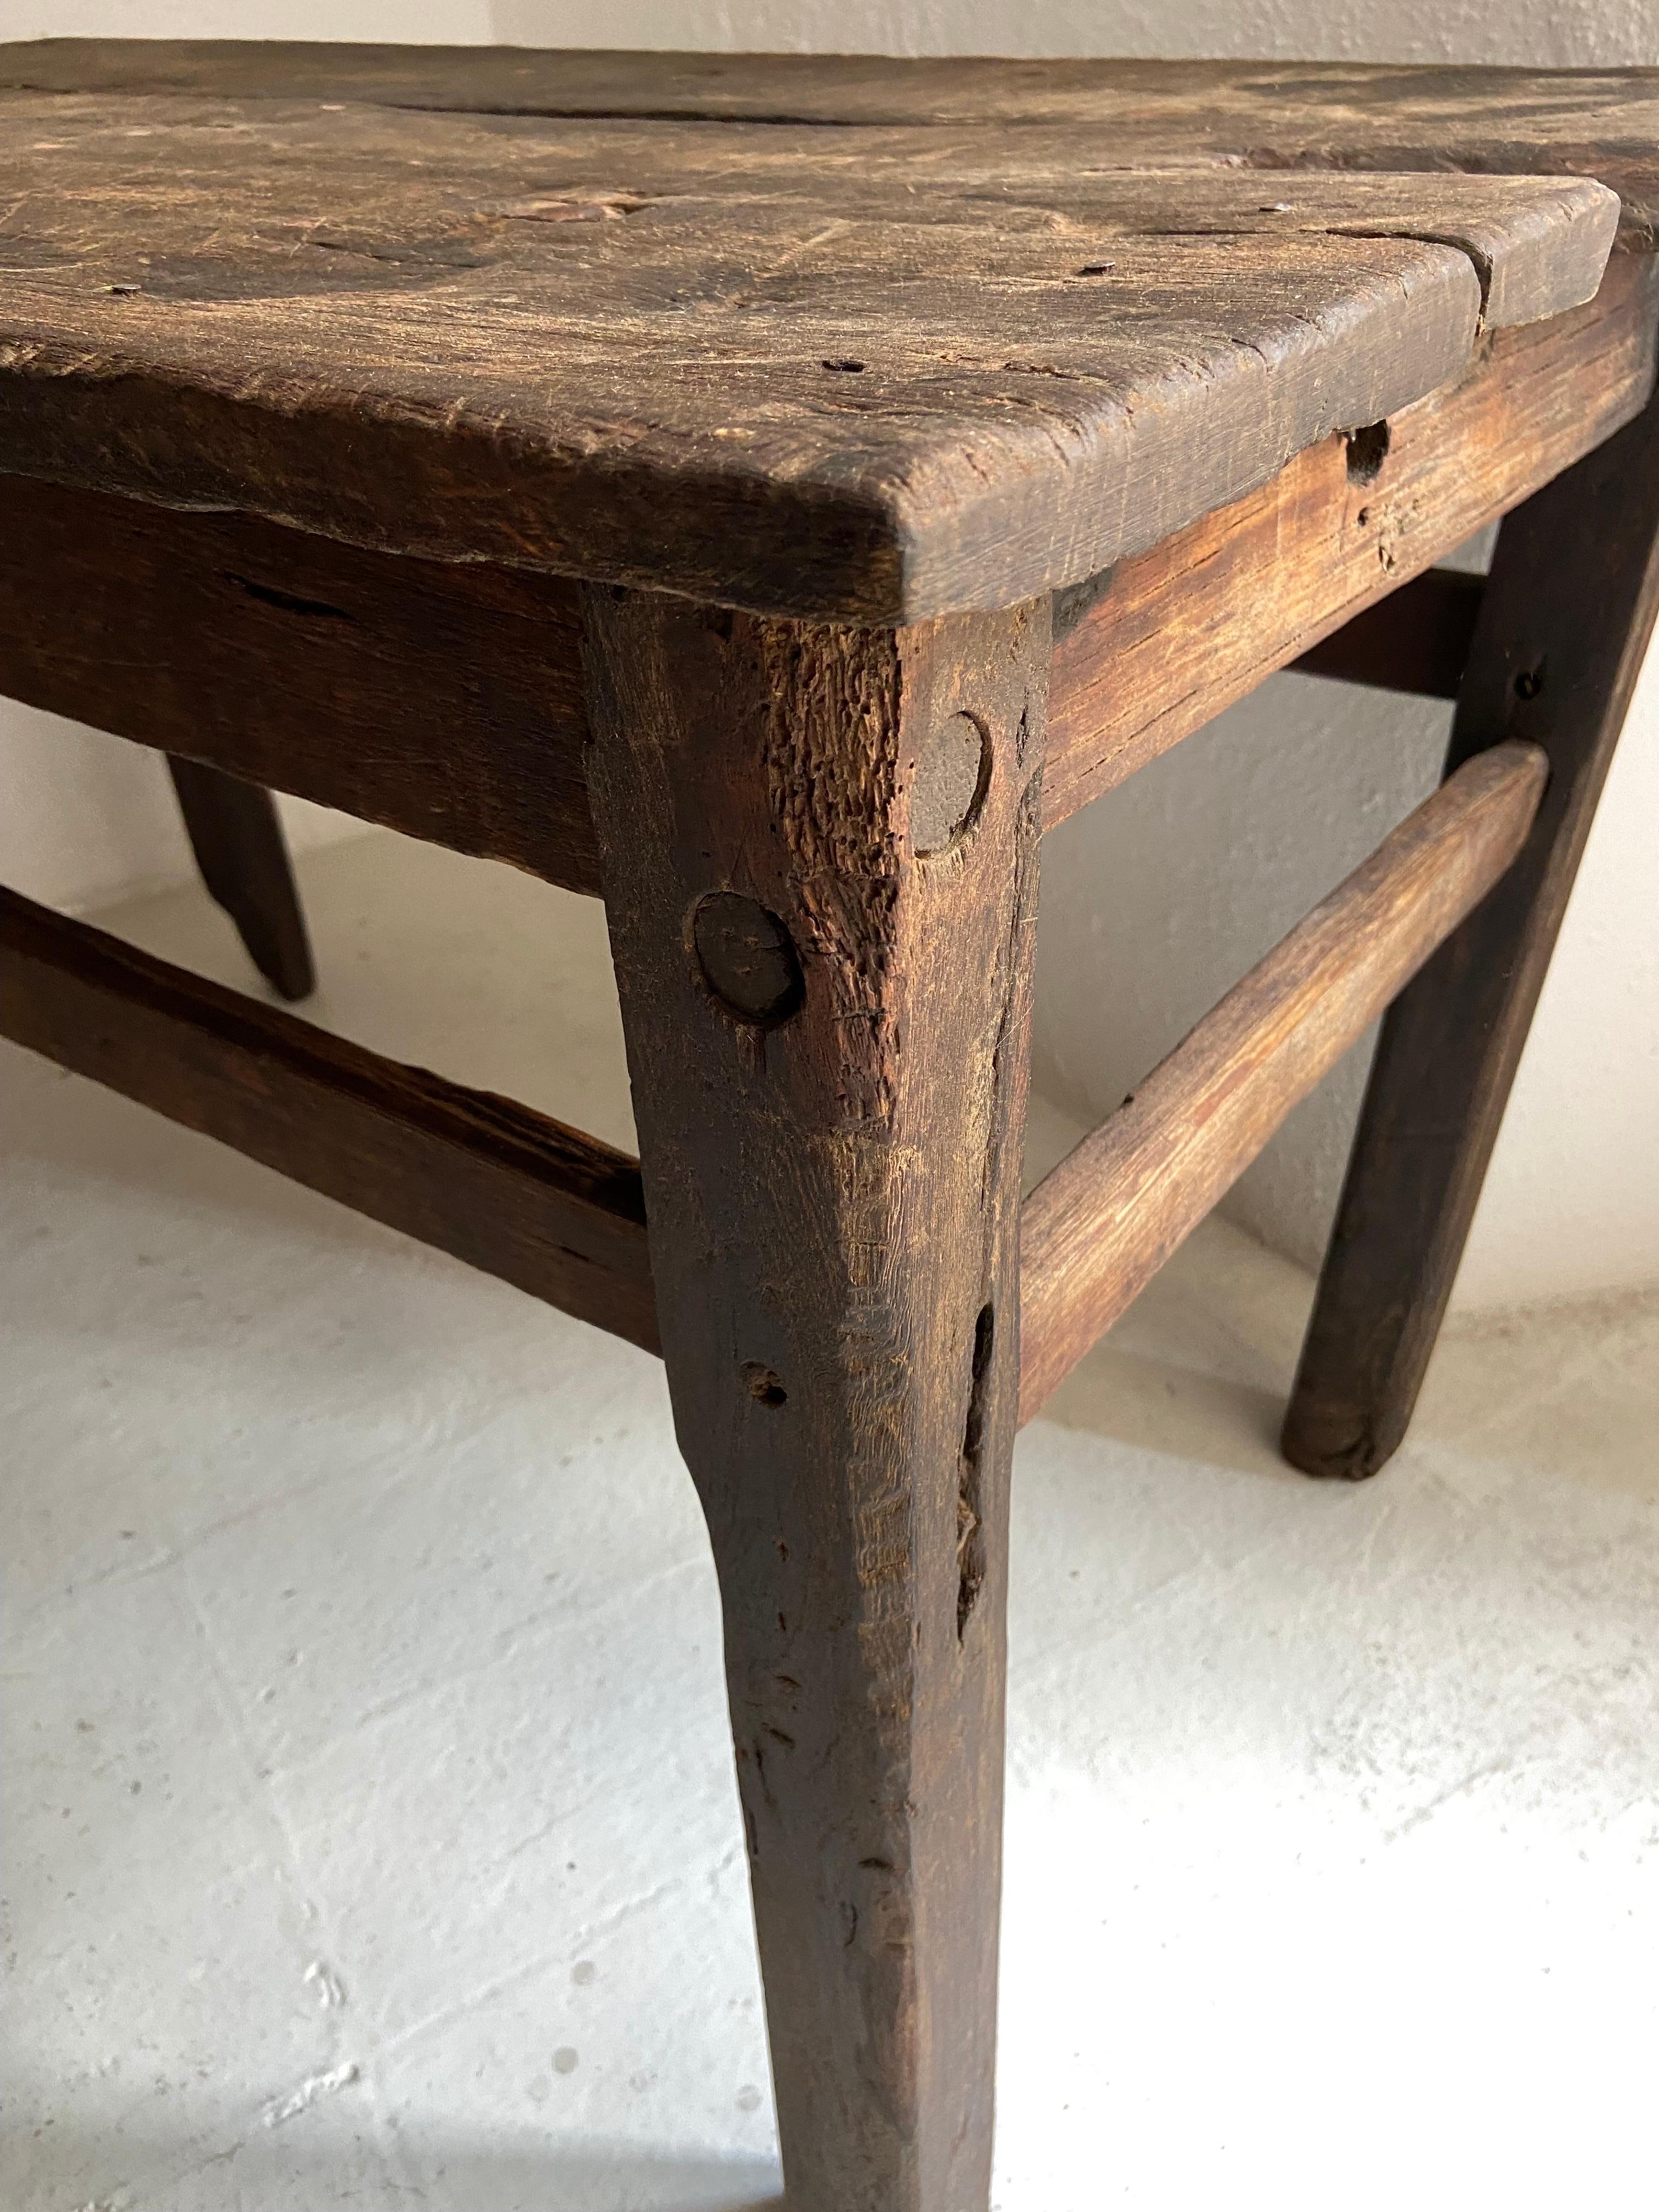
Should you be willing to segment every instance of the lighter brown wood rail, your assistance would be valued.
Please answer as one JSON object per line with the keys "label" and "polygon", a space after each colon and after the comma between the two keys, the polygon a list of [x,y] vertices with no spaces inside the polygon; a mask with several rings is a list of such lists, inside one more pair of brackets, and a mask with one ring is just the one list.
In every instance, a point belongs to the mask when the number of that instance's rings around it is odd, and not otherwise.
{"label": "lighter brown wood rail", "polygon": [[[637,1162],[530,1109],[399,1064],[174,967],[11,892],[0,890],[0,1033],[387,1224],[653,1352],[659,1347]],[[1281,1121],[1500,877],[1523,845],[1547,776],[1537,747],[1505,743],[1465,765],[1214,1008],[1119,1112],[1080,1144],[1026,1200],[1021,1228],[1022,1419],[1029,1419],[1258,1152]]]}
{"label": "lighter brown wood rail", "polygon": [[1029,1419],[1255,1158],[1285,1119],[1502,876],[1523,847],[1547,780],[1547,760],[1539,747],[1507,742],[1468,762],[1390,835],[1368,860],[1278,944],[1158,1066],[1128,1102],[1075,1148],[1025,1200],[1021,1233],[1021,1420]]}
{"label": "lighter brown wood rail", "polygon": [[1057,606],[1042,801],[1048,828],[1116,786],[1494,520],[1636,416],[1654,386],[1657,257],[1619,258],[1591,307],[1519,331],[1495,332],[1483,360],[1462,378],[1395,416],[1383,456],[1353,469],[1354,447],[1340,438],[1308,448],[1263,489],[1188,526]]}

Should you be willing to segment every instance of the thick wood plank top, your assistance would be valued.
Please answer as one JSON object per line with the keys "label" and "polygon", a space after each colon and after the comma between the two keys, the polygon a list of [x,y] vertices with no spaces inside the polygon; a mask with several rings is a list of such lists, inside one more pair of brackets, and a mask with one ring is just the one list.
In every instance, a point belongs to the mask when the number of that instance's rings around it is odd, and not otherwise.
{"label": "thick wood plank top", "polygon": [[1553,315],[1594,294],[1620,213],[1627,246],[1650,246],[1659,191],[1659,71],[1589,75],[1173,64],[1002,64],[69,41],[0,48],[0,469],[183,506],[240,508],[361,544],[647,584],[766,611],[876,623],[1007,603],[1084,579],[1250,489],[1328,432],[1373,423],[1460,374],[1491,327]]}
{"label": "thick wood plank top", "polygon": [[1483,67],[1285,62],[751,55],[209,41],[58,40],[0,47],[0,89],[212,94],[243,98],[349,99],[404,108],[509,115],[852,125],[1051,124],[1100,134],[1087,161],[1126,167],[1188,155],[1270,168],[1298,166],[1591,174],[1614,186],[1638,216],[1659,221],[1659,68],[1547,71]]}

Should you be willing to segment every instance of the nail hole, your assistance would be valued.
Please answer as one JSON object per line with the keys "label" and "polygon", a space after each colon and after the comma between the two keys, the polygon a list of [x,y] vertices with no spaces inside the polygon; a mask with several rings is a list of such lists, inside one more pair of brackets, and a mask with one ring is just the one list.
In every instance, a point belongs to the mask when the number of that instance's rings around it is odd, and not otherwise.
{"label": "nail hole", "polygon": [[1532,701],[1540,696],[1545,687],[1546,665],[1541,662],[1535,667],[1521,671],[1514,678],[1514,690],[1517,697],[1523,701]]}
{"label": "nail hole", "polygon": [[957,713],[934,727],[919,752],[911,799],[910,823],[913,848],[921,858],[940,854],[962,837],[978,817],[989,781],[992,757],[988,736],[973,715]]}
{"label": "nail hole", "polygon": [[757,1404],[769,1408],[780,1407],[787,1402],[787,1392],[776,1373],[763,1364],[750,1361],[744,1364],[740,1370],[746,1389]]}
{"label": "nail hole", "polygon": [[784,922],[759,902],[734,892],[720,891],[706,896],[693,910],[691,942],[707,988],[721,1006],[742,1020],[758,1026],[774,1027],[792,1017],[804,1002],[804,981],[798,956]]}
{"label": "nail hole", "polygon": [[1376,480],[1391,447],[1391,431],[1386,420],[1346,433],[1346,467],[1350,481],[1365,485]]}

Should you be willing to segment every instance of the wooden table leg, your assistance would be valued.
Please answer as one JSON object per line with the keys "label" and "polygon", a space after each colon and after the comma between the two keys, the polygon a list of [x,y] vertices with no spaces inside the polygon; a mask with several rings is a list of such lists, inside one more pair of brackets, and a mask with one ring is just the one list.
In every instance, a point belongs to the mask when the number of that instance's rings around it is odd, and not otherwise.
{"label": "wooden table leg", "polygon": [[168,754],[168,765],[192,850],[207,890],[232,919],[253,963],[282,997],[291,1001],[307,997],[316,986],[310,945],[279,817],[270,791],[204,763]]}
{"label": "wooden table leg", "polygon": [[1512,869],[1395,1002],[1385,1021],[1284,1433],[1285,1457],[1310,1474],[1358,1479],[1376,1473],[1402,1440],[1441,1322],[1507,1097],[1605,776],[1659,607],[1659,401],[1631,425],[1532,497],[1504,522],[1455,721],[1448,770],[1504,738],[1529,738],[1547,750],[1552,776],[1528,842]]}
{"label": "wooden table leg", "polygon": [[659,1311],[680,1443],[703,1499],[724,1600],[726,1664],[791,2212],[983,2212],[990,2173],[1002,1786],[1007,1479],[1018,1403],[1017,1240],[1048,634],[1046,606],[890,631],[815,629],[597,589],[589,602],[593,796],[637,1115]]}

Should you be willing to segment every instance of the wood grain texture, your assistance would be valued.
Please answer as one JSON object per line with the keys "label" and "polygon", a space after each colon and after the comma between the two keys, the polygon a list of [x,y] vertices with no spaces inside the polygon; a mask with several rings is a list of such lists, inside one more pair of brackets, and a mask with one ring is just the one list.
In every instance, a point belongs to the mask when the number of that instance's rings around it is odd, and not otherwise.
{"label": "wood grain texture", "polygon": [[[726,1671],[750,1853],[789,2204],[801,2212],[984,2212],[990,2166],[1001,1816],[1007,1478],[1018,1396],[1016,1254],[1048,635],[1046,606],[894,632],[807,629],[599,588],[592,593],[593,795],[639,1127],[663,1339],[680,1443],[703,1500],[725,1603]],[[912,812],[933,732],[964,713],[983,730],[988,769],[969,825],[930,858],[916,854]],[[728,898],[773,918],[757,948],[793,947],[802,988],[781,994],[704,968],[698,916]]]}
{"label": "wood grain texture", "polygon": [[658,1345],[637,1163],[592,1139],[513,1102],[393,1062],[137,951],[94,928],[0,890],[0,1033],[349,1206],[651,1351]]}
{"label": "wood grain texture", "polygon": [[240,514],[185,514],[15,477],[0,477],[0,694],[467,854],[504,860],[579,892],[598,892],[598,864],[580,755],[586,734],[575,589],[559,578],[371,554]]}
{"label": "wood grain texture", "polygon": [[[361,550],[245,515],[185,514],[16,477],[0,477],[0,693],[467,853],[502,860],[580,892],[597,893],[601,879],[582,761],[587,737],[577,587],[557,577]],[[1652,385],[1659,301],[1652,261],[1620,258],[1591,307],[1489,341],[1480,364],[1455,386],[1393,419],[1389,452],[1370,484],[1355,483],[1340,438],[1304,453],[1266,489],[1058,602],[1044,805],[1050,824],[1131,773],[1538,486],[1638,410]]]}
{"label": "wood grain texture", "polygon": [[1340,62],[884,57],[531,51],[510,48],[55,40],[0,47],[0,86],[62,93],[96,91],[360,101],[416,110],[534,118],[732,120],[774,125],[1048,125],[1088,163],[1123,167],[1176,158],[1263,167],[1590,173],[1615,185],[1636,222],[1659,212],[1659,68],[1565,70]]}
{"label": "wood grain texture", "polygon": [[1213,1008],[1114,1116],[1079,1144],[1027,1198],[1021,1224],[1021,1419],[1029,1419],[1254,1158],[1284,1120],[1510,866],[1524,843],[1549,771],[1536,745],[1505,743],[1466,764]]}
{"label": "wood grain texture", "polygon": [[1452,937],[1395,1005],[1383,1027],[1284,1433],[1285,1457],[1309,1474],[1358,1479],[1376,1473],[1403,1437],[1439,1330],[1501,1118],[1599,797],[1659,609],[1659,404],[1515,512],[1502,529],[1454,727],[1448,766],[1455,779],[1487,757],[1485,749],[1522,738],[1544,749],[1551,784],[1524,851],[1492,898]]}
{"label": "wood grain texture", "polygon": [[1469,656],[1484,587],[1484,577],[1450,568],[1429,568],[1356,617],[1289,665],[1297,672],[1419,696],[1450,699],[1457,697]]}
{"label": "wood grain texture", "polygon": [[1303,453],[1272,483],[1058,602],[1044,804],[1049,826],[1133,774],[1339,626],[1439,558],[1631,421],[1653,391],[1659,314],[1659,267],[1651,258],[1619,258],[1592,307],[1528,331],[1494,334],[1468,375],[1390,420],[1389,451],[1374,476],[1351,474],[1347,441],[1334,438]]}
{"label": "wood grain texture", "polygon": [[763,611],[878,623],[1021,600],[1097,572],[1267,479],[1310,443],[1395,412],[1462,370],[1484,327],[1559,312],[1594,293],[1619,216],[1616,198],[1588,179],[1283,171],[1271,183],[1212,157],[1127,170],[1110,144],[1024,125],[793,125],[443,113],[361,102],[15,90],[0,94],[0,152],[22,183],[0,227],[9,276],[0,320],[0,468],[185,507],[234,507],[362,544],[647,584]]}
{"label": "wood grain texture", "polygon": [[168,757],[169,770],[195,859],[209,893],[232,919],[254,964],[281,996],[290,1001],[303,1000],[314,989],[315,975],[308,936],[280,819],[270,791],[213,768],[178,757]]}

